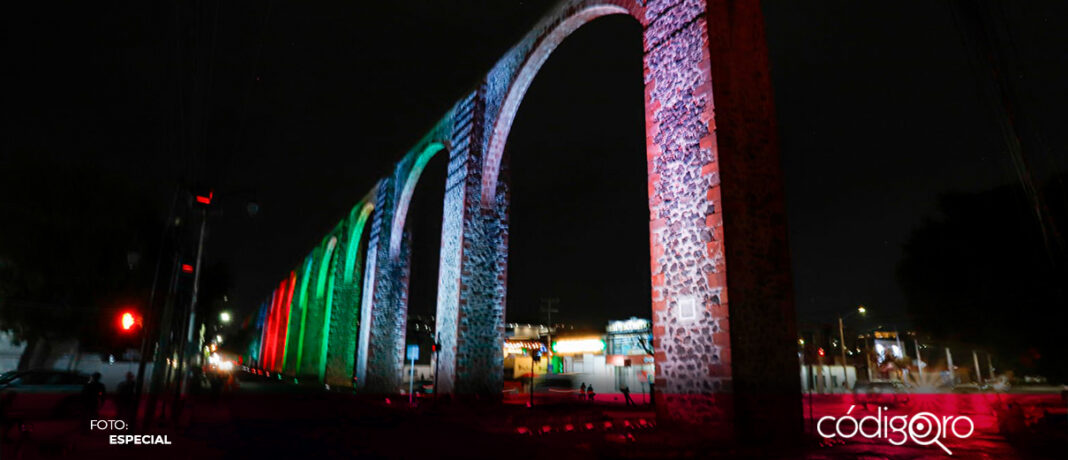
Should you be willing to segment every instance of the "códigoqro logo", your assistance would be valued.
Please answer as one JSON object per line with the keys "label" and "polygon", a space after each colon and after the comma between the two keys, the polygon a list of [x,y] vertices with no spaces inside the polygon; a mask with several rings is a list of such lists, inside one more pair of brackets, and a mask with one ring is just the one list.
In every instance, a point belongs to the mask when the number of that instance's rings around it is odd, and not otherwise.
{"label": "c\u00f3digoqro logo", "polygon": [[840,437],[847,440],[858,435],[871,439],[886,439],[890,444],[899,446],[909,441],[921,446],[937,445],[949,455],[953,452],[942,442],[950,436],[960,439],[966,439],[974,433],[975,425],[968,416],[938,416],[928,411],[910,415],[883,416],[884,407],[879,407],[875,415],[870,415],[857,419],[851,415],[856,405],[851,405],[846,415],[841,417],[825,416],[819,419],[816,426],[818,434],[824,438]]}

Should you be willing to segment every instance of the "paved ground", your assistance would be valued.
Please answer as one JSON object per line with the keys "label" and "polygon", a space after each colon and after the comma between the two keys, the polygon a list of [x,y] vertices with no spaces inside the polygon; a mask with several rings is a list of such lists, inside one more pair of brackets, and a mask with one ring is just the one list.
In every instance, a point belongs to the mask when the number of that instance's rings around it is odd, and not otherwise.
{"label": "paved ground", "polygon": [[[108,446],[108,435],[121,433],[82,430],[75,421],[35,421],[27,432],[13,428],[0,447],[0,458],[198,458],[433,458],[580,459],[591,458],[722,458],[738,457],[807,458],[948,458],[938,446],[909,443],[894,447],[882,439],[853,438],[828,440],[809,434],[798,446],[736,445],[686,428],[659,425],[650,406],[627,407],[602,394],[602,400],[593,404],[563,399],[529,408],[516,397],[510,404],[478,406],[424,402],[410,409],[406,399],[366,398],[338,392],[273,383],[249,382],[236,392],[215,400],[209,397],[189,398],[178,423],[153,427],[145,432],[169,437],[171,446]],[[1018,400],[1027,409],[1014,436],[1005,432],[1010,413],[1000,410],[995,394],[963,397],[915,398],[909,405],[889,410],[894,415],[924,410],[970,416],[975,422],[977,433],[965,440],[948,439],[944,442],[957,458],[1064,458],[1068,453],[1068,434],[1056,418],[1068,416],[1054,412],[1052,425],[1042,417],[1063,408],[1059,396],[1050,395]],[[845,414],[853,404],[851,397],[827,396],[812,398],[813,418]],[[114,417],[114,409],[108,405],[101,417]],[[861,407],[852,414],[862,416]]]}

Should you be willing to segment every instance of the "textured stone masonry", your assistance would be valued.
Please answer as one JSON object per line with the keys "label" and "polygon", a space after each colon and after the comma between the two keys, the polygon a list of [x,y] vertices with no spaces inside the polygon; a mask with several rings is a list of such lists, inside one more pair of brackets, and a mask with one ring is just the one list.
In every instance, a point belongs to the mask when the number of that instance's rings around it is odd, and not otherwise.
{"label": "textured stone masonry", "polygon": [[[494,66],[473,91],[463,97],[372,191],[375,206],[365,255],[361,255],[362,281],[335,284],[329,330],[307,328],[305,344],[328,332],[327,381],[340,384],[355,370],[361,392],[392,393],[400,386],[405,341],[410,243],[404,227],[406,208],[429,148],[439,144],[448,160],[439,273],[437,332],[440,343],[438,391],[464,397],[499,399],[502,385],[502,348],[507,276],[509,191],[505,147],[512,122],[526,90],[554,49],[580,26],[606,14],[628,14],[643,26],[643,40],[653,329],[656,364],[657,411],[663,420],[715,425],[715,434],[781,438],[799,432],[801,421],[796,359],[793,355],[794,324],[782,182],[762,16],[757,0],[569,0],[561,2]],[[307,324],[322,324],[323,300],[308,299]],[[351,219],[339,231],[342,249]],[[294,300],[291,316],[302,313]]]}

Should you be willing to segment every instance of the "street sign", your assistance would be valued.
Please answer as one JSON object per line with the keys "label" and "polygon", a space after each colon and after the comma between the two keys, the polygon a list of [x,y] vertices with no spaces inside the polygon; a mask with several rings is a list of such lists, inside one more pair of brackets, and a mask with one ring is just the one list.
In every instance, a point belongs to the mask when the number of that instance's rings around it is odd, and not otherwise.
{"label": "street sign", "polygon": [[414,361],[419,359],[419,346],[416,344],[407,345],[407,351],[406,356],[409,361]]}

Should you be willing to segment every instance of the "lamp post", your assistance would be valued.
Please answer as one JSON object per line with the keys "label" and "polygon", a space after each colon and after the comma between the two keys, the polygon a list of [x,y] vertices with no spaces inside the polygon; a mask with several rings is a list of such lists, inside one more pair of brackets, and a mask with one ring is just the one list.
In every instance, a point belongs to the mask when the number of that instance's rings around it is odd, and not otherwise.
{"label": "lamp post", "polygon": [[845,385],[848,387],[848,375],[846,369],[846,348],[844,337],[844,319],[858,313],[862,315],[866,315],[866,309],[862,304],[854,311],[844,316],[839,314],[838,318],[840,337],[840,346],[843,369],[843,377]]}

